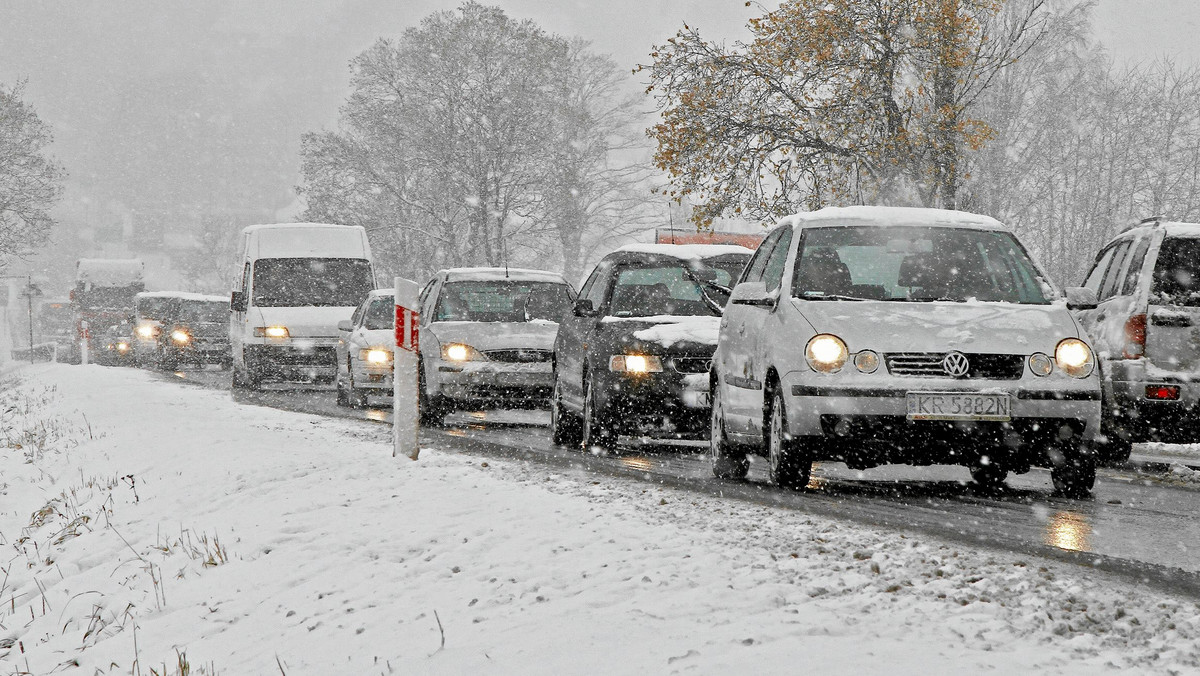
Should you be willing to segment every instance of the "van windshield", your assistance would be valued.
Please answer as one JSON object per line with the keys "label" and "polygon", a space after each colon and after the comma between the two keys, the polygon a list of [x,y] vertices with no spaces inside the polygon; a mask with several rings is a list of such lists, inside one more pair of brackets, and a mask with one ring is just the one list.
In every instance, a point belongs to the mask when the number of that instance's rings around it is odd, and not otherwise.
{"label": "van windshield", "polygon": [[292,307],[313,306],[356,307],[375,286],[369,261],[362,259],[340,258],[268,258],[255,261],[253,269],[253,305],[261,307]]}
{"label": "van windshield", "polygon": [[1151,300],[1157,304],[1169,305],[1200,306],[1200,238],[1168,238],[1163,240],[1155,266]]}
{"label": "van windshield", "polygon": [[217,323],[229,321],[229,302],[213,301],[189,301],[183,303],[179,313],[179,321],[187,323]]}

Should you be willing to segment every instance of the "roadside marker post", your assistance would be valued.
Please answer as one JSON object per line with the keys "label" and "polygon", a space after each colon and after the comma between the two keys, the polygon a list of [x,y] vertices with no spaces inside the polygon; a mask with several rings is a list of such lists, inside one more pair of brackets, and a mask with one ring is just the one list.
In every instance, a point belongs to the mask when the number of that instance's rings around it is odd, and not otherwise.
{"label": "roadside marker post", "polygon": [[416,461],[419,453],[418,428],[419,413],[418,408],[418,327],[419,321],[418,308],[419,286],[416,282],[396,276],[394,283],[395,321],[395,338],[393,386],[393,408],[394,456],[404,455]]}

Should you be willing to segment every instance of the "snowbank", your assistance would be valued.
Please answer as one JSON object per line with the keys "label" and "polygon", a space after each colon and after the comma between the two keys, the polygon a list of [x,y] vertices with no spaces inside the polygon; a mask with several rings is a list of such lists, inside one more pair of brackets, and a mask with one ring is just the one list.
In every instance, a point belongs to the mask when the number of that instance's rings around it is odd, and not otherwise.
{"label": "snowbank", "polygon": [[193,673],[338,674],[793,673],[798,666],[825,673],[1094,673],[1194,671],[1200,664],[1200,616],[1196,604],[1145,591],[1094,573],[1017,555],[995,554],[629,481],[426,448],[416,464],[391,458],[388,429],[233,403],[226,393],[187,387],[128,370],[48,365],[24,369],[22,385],[0,384],[0,546],[6,551],[0,581],[0,665],[39,674],[76,663],[84,674],[160,670],[185,654]]}

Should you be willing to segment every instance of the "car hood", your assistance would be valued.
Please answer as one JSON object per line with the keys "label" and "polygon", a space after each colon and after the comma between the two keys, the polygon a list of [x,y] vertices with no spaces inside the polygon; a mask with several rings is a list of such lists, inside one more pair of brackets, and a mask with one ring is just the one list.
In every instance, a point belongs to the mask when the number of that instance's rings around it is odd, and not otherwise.
{"label": "car hood", "polygon": [[842,338],[851,352],[867,349],[883,352],[943,352],[954,350],[970,353],[1008,354],[1053,353],[1058,341],[1070,337],[1082,337],[1082,332],[1063,304],[1037,305],[1021,305],[1006,303],[989,303],[840,301],[800,301],[793,298],[792,302],[818,333],[832,333]]}
{"label": "car hood", "polygon": [[439,344],[456,343],[467,344],[483,352],[494,350],[517,349],[553,350],[554,344],[558,329],[558,323],[542,320],[536,320],[527,322],[434,322],[421,329],[431,333]]}
{"label": "car hood", "polygon": [[363,330],[360,335],[363,343],[369,346],[376,347],[386,347],[390,349],[395,348],[395,333],[393,329],[375,329],[373,330]]}
{"label": "car hood", "polygon": [[614,345],[619,345],[622,349],[655,354],[678,354],[711,356],[717,343],[720,327],[721,318],[716,316],[677,316],[666,315],[634,318],[606,317],[601,320],[602,331]]}
{"label": "car hood", "polygon": [[340,334],[337,325],[339,321],[351,319],[355,307],[253,307],[249,313],[253,326],[287,326],[290,338],[338,338]]}

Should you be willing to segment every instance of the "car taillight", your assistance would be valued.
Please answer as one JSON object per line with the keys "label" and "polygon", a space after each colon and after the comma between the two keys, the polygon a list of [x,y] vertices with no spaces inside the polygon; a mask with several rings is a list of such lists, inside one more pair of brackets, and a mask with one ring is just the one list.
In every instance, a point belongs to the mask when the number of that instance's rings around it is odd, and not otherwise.
{"label": "car taillight", "polygon": [[1180,393],[1180,387],[1169,385],[1147,385],[1145,389],[1145,395],[1147,399],[1172,401],[1179,399]]}
{"label": "car taillight", "polygon": [[1138,314],[1130,317],[1126,322],[1124,328],[1126,339],[1123,351],[1124,359],[1137,359],[1144,356],[1146,336],[1146,314]]}

